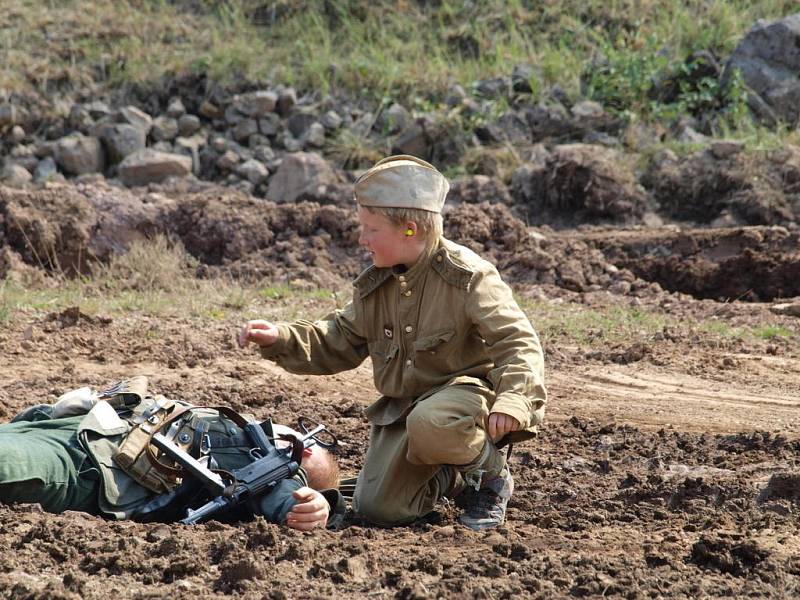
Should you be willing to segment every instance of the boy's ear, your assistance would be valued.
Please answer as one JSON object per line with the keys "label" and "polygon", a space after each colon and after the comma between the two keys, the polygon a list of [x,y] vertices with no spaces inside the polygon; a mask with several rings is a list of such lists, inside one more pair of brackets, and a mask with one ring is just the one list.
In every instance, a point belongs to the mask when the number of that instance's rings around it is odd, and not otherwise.
{"label": "boy's ear", "polygon": [[405,233],[406,236],[409,237],[416,235],[417,231],[417,224],[413,221],[411,221],[407,223]]}
{"label": "boy's ear", "polygon": [[303,457],[307,457],[311,455],[312,453],[312,448],[310,447],[306,448],[304,448],[303,453]]}

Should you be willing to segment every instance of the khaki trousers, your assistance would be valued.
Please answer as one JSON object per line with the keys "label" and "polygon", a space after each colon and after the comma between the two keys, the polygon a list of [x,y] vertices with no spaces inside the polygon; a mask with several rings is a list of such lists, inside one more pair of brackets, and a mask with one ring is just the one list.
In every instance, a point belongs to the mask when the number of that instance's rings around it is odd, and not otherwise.
{"label": "khaki trousers", "polygon": [[375,524],[387,526],[408,523],[431,512],[436,502],[444,496],[452,496],[460,484],[458,470],[453,466],[466,465],[478,458],[488,437],[485,431],[489,410],[494,401],[494,392],[476,385],[454,385],[443,389],[417,403],[405,419],[386,426],[372,425],[369,446],[356,486],[353,502],[354,511]]}

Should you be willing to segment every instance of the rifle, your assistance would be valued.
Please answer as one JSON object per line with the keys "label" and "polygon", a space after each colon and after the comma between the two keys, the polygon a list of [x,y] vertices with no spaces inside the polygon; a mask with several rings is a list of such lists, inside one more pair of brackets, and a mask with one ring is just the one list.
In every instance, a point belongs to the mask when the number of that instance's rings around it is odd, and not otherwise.
{"label": "rifle", "polygon": [[244,429],[255,446],[252,452],[260,455],[255,461],[241,468],[225,474],[226,478],[213,471],[185,451],[161,433],[157,433],[152,436],[152,442],[167,456],[183,467],[185,471],[199,481],[213,497],[203,505],[196,509],[187,508],[187,516],[179,522],[185,524],[195,524],[220,512],[228,511],[252,498],[260,496],[282,480],[294,476],[299,469],[304,449],[316,444],[315,436],[325,431],[325,427],[321,425],[299,437],[288,435],[279,436],[291,444],[285,448],[276,448],[259,423],[248,423]]}

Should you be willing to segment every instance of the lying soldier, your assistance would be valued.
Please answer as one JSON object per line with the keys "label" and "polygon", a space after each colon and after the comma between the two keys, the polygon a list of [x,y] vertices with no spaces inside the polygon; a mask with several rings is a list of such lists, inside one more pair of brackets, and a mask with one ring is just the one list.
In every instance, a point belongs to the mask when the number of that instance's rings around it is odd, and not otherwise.
{"label": "lying soldier", "polygon": [[[189,499],[197,503],[203,492],[179,465],[163,458],[152,442],[156,434],[215,473],[236,473],[260,457],[249,434],[248,421],[228,408],[201,408],[147,394],[147,378],[134,376],[101,393],[84,387],[64,395],[53,405],[36,405],[17,415],[10,423],[0,424],[0,503],[39,503],[46,512],[81,511],[113,519],[174,521],[185,515]],[[225,517],[238,519],[261,515],[270,521],[304,531],[340,522],[345,507],[338,490],[338,465],[329,451],[312,441],[308,448],[301,445],[293,475],[277,482],[263,493],[250,498]],[[269,426],[257,430],[274,436]],[[283,427],[279,432],[297,433]]]}

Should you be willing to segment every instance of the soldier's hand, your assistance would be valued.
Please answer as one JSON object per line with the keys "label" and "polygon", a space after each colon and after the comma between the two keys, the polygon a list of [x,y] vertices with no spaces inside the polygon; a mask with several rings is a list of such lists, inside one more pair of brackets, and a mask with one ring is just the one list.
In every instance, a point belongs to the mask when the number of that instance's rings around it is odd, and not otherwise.
{"label": "soldier's hand", "polygon": [[287,515],[287,525],[292,528],[304,531],[308,531],[318,527],[323,528],[326,526],[330,510],[328,502],[318,491],[308,487],[303,487],[292,493],[297,503]]}
{"label": "soldier's hand", "polygon": [[510,432],[520,430],[521,426],[520,422],[515,418],[503,413],[494,412],[489,415],[488,422],[488,432],[490,437],[493,441],[497,441]]}
{"label": "soldier's hand", "polygon": [[262,320],[251,320],[246,323],[239,332],[237,339],[239,346],[243,349],[249,342],[253,342],[260,346],[269,346],[275,343],[278,339],[278,330],[277,326],[270,322]]}

